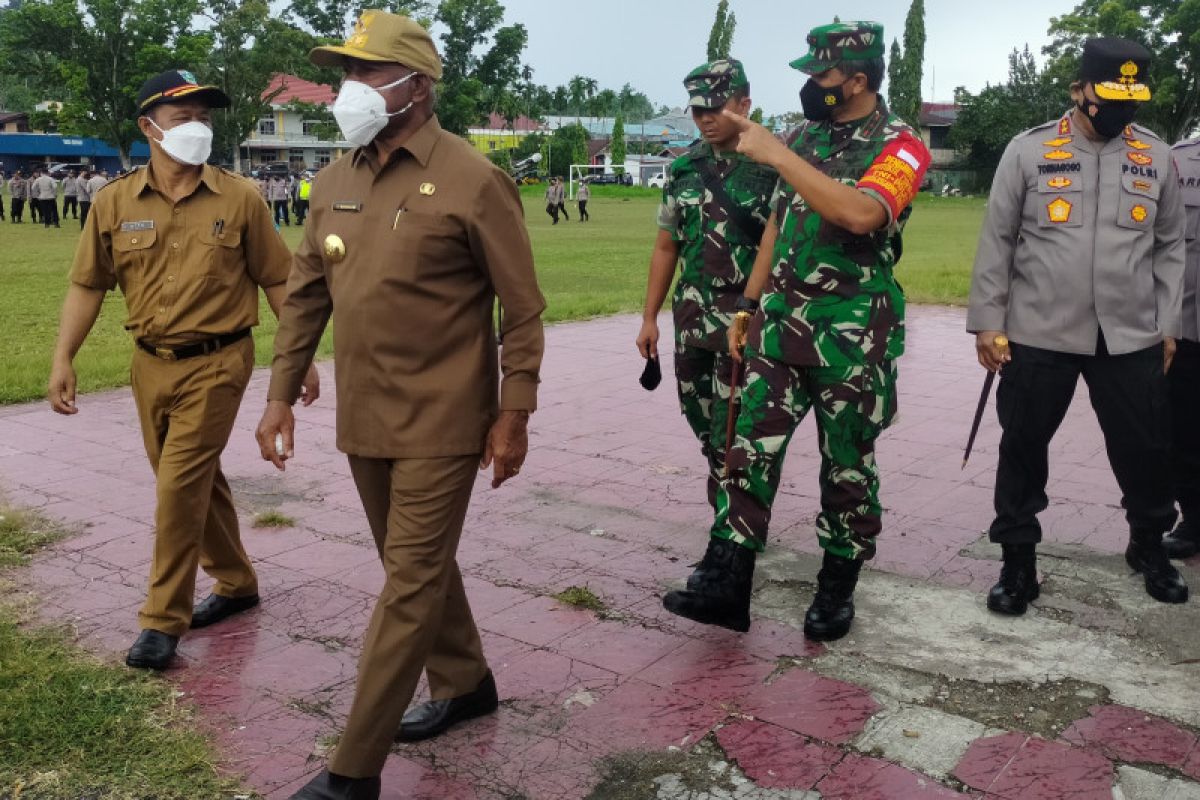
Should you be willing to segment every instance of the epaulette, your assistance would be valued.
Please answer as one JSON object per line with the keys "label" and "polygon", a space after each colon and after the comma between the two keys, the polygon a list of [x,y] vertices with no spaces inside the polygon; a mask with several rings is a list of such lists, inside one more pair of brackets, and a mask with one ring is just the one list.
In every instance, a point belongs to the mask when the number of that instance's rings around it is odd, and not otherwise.
{"label": "epaulette", "polygon": [[1136,123],[1132,123],[1129,127],[1138,134],[1139,137],[1152,139],[1155,141],[1165,144],[1167,143],[1160,136],[1150,129]]}
{"label": "epaulette", "polygon": [[1059,124],[1061,118],[1058,119],[1050,120],[1042,124],[1032,127],[1017,134],[1012,138],[1019,139],[1044,131],[1049,128],[1056,128]]}
{"label": "epaulette", "polygon": [[111,179],[98,189],[93,198],[93,200],[109,187],[114,185],[133,176],[138,173],[138,171],[146,168],[143,166],[139,166],[132,169],[125,174]]}

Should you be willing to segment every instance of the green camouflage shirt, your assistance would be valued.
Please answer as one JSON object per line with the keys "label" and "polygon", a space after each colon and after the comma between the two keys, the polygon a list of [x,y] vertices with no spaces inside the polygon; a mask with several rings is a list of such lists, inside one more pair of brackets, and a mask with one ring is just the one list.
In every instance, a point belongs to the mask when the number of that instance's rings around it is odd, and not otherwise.
{"label": "green camouflage shirt", "polygon": [[808,123],[791,136],[790,148],[826,175],[858,189],[879,200],[887,209],[888,226],[872,234],[857,235],[823,220],[785,181],[779,181],[771,201],[779,232],[773,252],[774,267],[749,332],[748,347],[768,358],[798,366],[858,366],[896,358],[903,352],[905,297],[892,272],[901,250],[901,232],[932,156],[913,130],[889,112],[881,99],[875,112],[861,120],[840,124],[830,122]]}
{"label": "green camouflage shirt", "polygon": [[680,344],[715,350],[726,350],[726,332],[735,311],[734,304],[743,291],[757,253],[759,239],[744,231],[704,186],[698,162],[707,162],[722,180],[726,193],[760,225],[764,225],[769,215],[771,194],[778,179],[776,171],[736,153],[717,159],[710,144],[701,142],[671,164],[658,215],[658,227],[669,232],[679,246],[681,271],[675,289],[672,306],[677,340]]}

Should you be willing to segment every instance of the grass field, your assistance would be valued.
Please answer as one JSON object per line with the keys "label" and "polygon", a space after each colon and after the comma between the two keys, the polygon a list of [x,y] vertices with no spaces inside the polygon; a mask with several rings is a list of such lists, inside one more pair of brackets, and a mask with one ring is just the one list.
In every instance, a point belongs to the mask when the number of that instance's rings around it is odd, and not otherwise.
{"label": "grass field", "polygon": [[[567,205],[572,218],[554,227],[543,209],[542,186],[529,186],[522,191],[540,282],[548,302],[546,321],[557,322],[641,309],[649,254],[656,231],[654,217],[659,193],[649,190],[596,186],[590,206],[592,222],[579,223],[573,202]],[[57,326],[57,318],[78,233],[74,221],[64,221],[64,228],[45,230],[40,225],[0,223],[0,394],[0,403],[20,402],[42,397]],[[972,257],[985,206],[982,198],[920,197],[907,230],[903,259],[897,272],[911,302],[962,303],[966,300]],[[121,325],[124,318],[123,299],[116,293],[109,295],[97,326],[75,362],[82,392],[126,384],[131,344]],[[276,321],[263,303],[262,324],[256,331],[259,364],[268,363]],[[301,228],[283,228],[284,237],[293,248],[299,243]],[[321,350],[323,356],[332,352],[328,334]]]}
{"label": "grass field", "polygon": [[[240,794],[235,784],[218,776],[212,744],[198,731],[190,711],[176,705],[173,684],[149,675],[102,663],[72,644],[69,631],[29,626],[10,584],[11,573],[0,570],[0,721],[0,798],[46,799],[55,798],[87,798],[97,800],[133,800],[143,798],[215,800]],[[35,551],[60,535],[43,519],[0,505],[0,568],[18,567]]]}

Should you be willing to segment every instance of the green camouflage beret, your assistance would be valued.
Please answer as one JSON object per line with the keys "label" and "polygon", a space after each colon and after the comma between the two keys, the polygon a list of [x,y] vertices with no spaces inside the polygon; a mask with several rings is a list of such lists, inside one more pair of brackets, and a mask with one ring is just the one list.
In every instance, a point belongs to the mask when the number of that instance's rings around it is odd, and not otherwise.
{"label": "green camouflage beret", "polygon": [[684,85],[690,96],[688,106],[710,109],[722,108],[738,89],[743,89],[749,86],[744,69],[740,61],[733,59],[721,59],[701,65],[690,72],[684,80]]}
{"label": "green camouflage beret", "polygon": [[817,27],[811,30],[807,38],[809,53],[791,62],[789,66],[809,74],[818,74],[836,66],[843,61],[867,60],[884,57],[883,28],[881,24],[868,21],[859,21],[831,24]]}

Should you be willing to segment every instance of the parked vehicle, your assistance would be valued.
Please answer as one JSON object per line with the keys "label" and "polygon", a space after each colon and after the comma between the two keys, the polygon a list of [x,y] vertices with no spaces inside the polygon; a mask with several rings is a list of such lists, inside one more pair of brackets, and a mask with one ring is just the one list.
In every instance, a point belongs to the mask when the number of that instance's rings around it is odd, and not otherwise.
{"label": "parked vehicle", "polygon": [[665,187],[666,181],[666,176],[665,171],[656,174],[647,179],[646,186],[650,188],[661,189]]}
{"label": "parked vehicle", "polygon": [[50,164],[46,167],[48,175],[55,180],[61,180],[68,176],[69,172],[73,170],[78,174],[83,170],[88,168],[87,165],[80,163],[60,163],[56,162]]}
{"label": "parked vehicle", "polygon": [[593,185],[618,185],[633,186],[633,180],[630,174],[626,173],[621,175],[613,174],[602,174],[588,177],[587,182]]}

